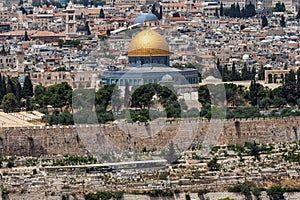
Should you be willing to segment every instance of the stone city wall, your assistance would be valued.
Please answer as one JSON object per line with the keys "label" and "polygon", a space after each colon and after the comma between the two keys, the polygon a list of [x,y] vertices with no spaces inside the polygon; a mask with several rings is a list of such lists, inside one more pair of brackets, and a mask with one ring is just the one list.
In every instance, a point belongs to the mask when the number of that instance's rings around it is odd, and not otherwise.
{"label": "stone city wall", "polygon": [[152,150],[164,148],[171,140],[180,148],[186,148],[191,145],[197,145],[201,144],[203,140],[212,141],[211,144],[242,144],[247,141],[250,142],[256,141],[258,143],[289,142],[298,140],[298,133],[300,133],[300,117],[292,117],[290,118],[279,118],[228,120],[224,121],[220,120],[202,120],[198,121],[194,120],[186,120],[179,122],[152,122],[148,125],[117,123],[102,125],[58,126],[40,126],[24,128],[4,128],[0,129],[0,156],[12,155],[21,156],[29,156],[52,155],[60,154],[63,155],[82,155],[100,153],[108,153],[114,151],[122,151],[126,150],[133,151]]}

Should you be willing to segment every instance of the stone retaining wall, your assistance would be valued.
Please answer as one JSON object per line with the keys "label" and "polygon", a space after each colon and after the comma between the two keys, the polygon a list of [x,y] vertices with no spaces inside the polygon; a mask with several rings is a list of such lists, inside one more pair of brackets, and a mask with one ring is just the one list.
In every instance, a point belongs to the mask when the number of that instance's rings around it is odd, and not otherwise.
{"label": "stone retaining wall", "polygon": [[57,154],[82,155],[98,153],[108,153],[114,151],[121,151],[128,150],[132,151],[153,150],[163,148],[171,141],[181,148],[186,148],[190,145],[196,145],[201,144],[204,139],[208,141],[213,141],[212,144],[242,144],[247,141],[261,143],[285,142],[298,141],[300,130],[300,117],[285,118],[228,120],[209,120],[187,120],[179,122],[151,122],[149,125],[129,124],[122,123],[118,124],[94,125],[60,126],[40,126],[24,128],[4,128],[0,129],[0,156],[12,155],[25,156],[55,155]]}

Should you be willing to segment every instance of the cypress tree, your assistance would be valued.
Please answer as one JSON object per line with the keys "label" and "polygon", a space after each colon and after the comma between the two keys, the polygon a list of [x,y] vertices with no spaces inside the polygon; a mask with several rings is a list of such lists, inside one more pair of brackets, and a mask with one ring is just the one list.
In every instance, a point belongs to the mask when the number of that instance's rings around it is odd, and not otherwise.
{"label": "cypress tree", "polygon": [[263,15],[262,20],[262,27],[264,27],[268,26],[268,21],[265,15],[264,17]]}
{"label": "cypress tree", "polygon": [[282,16],[281,14],[280,25],[281,27],[285,27],[286,25],[285,19],[283,14]]}
{"label": "cypress tree", "polygon": [[299,9],[296,16],[296,19],[300,19],[300,14]]}
{"label": "cypress tree", "polygon": [[300,69],[298,69],[296,73],[297,79],[297,93],[299,99],[300,97]]}
{"label": "cypress tree", "polygon": [[15,95],[18,102],[19,104],[22,97],[22,89],[20,84],[18,80],[15,85]]}
{"label": "cypress tree", "polygon": [[241,18],[242,16],[241,17],[241,12],[239,4],[237,3],[236,7],[235,8],[235,14],[237,18]]}
{"label": "cypress tree", "polygon": [[25,31],[24,40],[27,41],[29,41],[29,37],[26,29]]}
{"label": "cypress tree", "polygon": [[90,27],[89,26],[89,22],[86,22],[85,25],[87,31],[87,35],[91,35]]}
{"label": "cypress tree", "polygon": [[220,10],[220,16],[224,16],[224,12],[223,3],[221,1]]}
{"label": "cypress tree", "polygon": [[89,0],[83,0],[83,4],[86,8],[89,4]]}
{"label": "cypress tree", "polygon": [[297,85],[294,71],[292,70],[290,70],[289,75],[288,73],[285,77],[285,80],[283,86],[284,94],[288,103],[292,103],[290,104],[295,105],[297,97]]}
{"label": "cypress tree", "polygon": [[3,87],[2,75],[0,73],[0,101],[2,101],[3,97],[5,94],[3,89],[4,85]]}
{"label": "cypress tree", "polygon": [[0,88],[3,93],[3,95],[7,94],[6,85],[6,81],[4,76],[2,76],[2,85],[1,83],[2,87]]}
{"label": "cypress tree", "polygon": [[25,98],[29,96],[30,97],[34,96],[33,95],[33,85],[29,76],[26,76],[24,81],[23,90],[23,95]]}
{"label": "cypress tree", "polygon": [[162,4],[160,7],[159,19],[160,21],[163,17],[163,13]]}
{"label": "cypress tree", "polygon": [[128,107],[130,104],[130,97],[129,84],[127,80],[125,83],[125,88],[124,99],[125,107]]}
{"label": "cypress tree", "polygon": [[230,16],[231,18],[235,18],[236,16],[236,12],[235,3],[231,5],[230,12]]}
{"label": "cypress tree", "polygon": [[16,89],[14,84],[10,77],[7,77],[7,80],[6,93],[13,93],[15,96],[16,92]]}
{"label": "cypress tree", "polygon": [[156,13],[156,7],[155,2],[152,6],[151,11],[151,13],[155,15]]}
{"label": "cypress tree", "polygon": [[103,9],[101,7],[99,17],[100,18],[104,19],[105,17],[105,15]]}
{"label": "cypress tree", "polygon": [[219,18],[218,9],[219,8],[215,8],[215,15],[218,19]]}

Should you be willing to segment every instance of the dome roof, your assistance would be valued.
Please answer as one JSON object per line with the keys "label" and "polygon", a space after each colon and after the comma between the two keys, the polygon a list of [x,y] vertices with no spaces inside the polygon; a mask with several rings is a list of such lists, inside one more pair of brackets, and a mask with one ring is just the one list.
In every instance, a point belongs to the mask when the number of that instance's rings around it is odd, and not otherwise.
{"label": "dome roof", "polygon": [[129,46],[128,51],[128,55],[129,57],[138,56],[169,56],[172,54],[170,53],[168,44],[164,38],[159,34],[156,32],[152,30],[144,30],[137,34],[132,40]]}
{"label": "dome roof", "polygon": [[143,24],[145,22],[150,21],[154,21],[158,20],[157,16],[151,13],[143,13],[141,14],[134,20],[134,24],[140,23]]}
{"label": "dome roof", "polygon": [[172,82],[173,81],[173,77],[171,75],[167,74],[163,76],[161,80],[163,82]]}
{"label": "dome roof", "polygon": [[244,60],[248,60],[250,58],[248,54],[244,54],[242,58]]}

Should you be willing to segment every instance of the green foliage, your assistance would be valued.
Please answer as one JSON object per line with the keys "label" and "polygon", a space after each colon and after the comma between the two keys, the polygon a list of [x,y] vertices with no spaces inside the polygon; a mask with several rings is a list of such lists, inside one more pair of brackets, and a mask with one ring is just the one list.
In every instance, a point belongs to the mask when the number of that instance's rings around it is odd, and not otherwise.
{"label": "green foliage", "polygon": [[46,90],[44,96],[42,97],[43,101],[43,105],[51,105],[55,108],[62,108],[62,107],[71,105],[72,97],[72,93],[73,91],[70,85],[67,84],[69,83],[64,82],[63,83],[52,85],[46,88]]}
{"label": "green foliage", "polygon": [[264,27],[268,26],[268,21],[266,16],[263,16],[262,19],[262,27]]}
{"label": "green foliage", "polygon": [[171,197],[173,196],[173,192],[169,190],[155,190],[153,191],[149,191],[144,194],[146,194],[151,197]]}
{"label": "green foliage", "polygon": [[104,19],[105,17],[105,15],[103,9],[102,8],[100,9],[99,18],[100,18]]}
{"label": "green foliage", "polygon": [[221,1],[220,8],[220,16],[224,16],[224,10],[223,3]]}
{"label": "green foliage", "polygon": [[272,200],[283,199],[284,199],[283,195],[285,191],[284,190],[281,186],[277,185],[276,185],[274,186],[273,186],[267,190],[268,195],[270,196]]}
{"label": "green foliage", "polygon": [[85,157],[73,156],[66,156],[62,159],[59,159],[54,161],[52,165],[55,166],[59,166],[74,165],[91,164],[95,164],[97,161],[97,159],[89,156]]}
{"label": "green foliage", "polygon": [[285,12],[286,10],[285,6],[283,2],[282,3],[279,1],[278,1],[273,9],[273,12]]}
{"label": "green foliage", "polygon": [[186,194],[185,197],[186,200],[191,200],[191,198],[189,194]]}
{"label": "green foliage", "polygon": [[[251,2],[248,4],[241,10],[239,4],[231,4],[230,8],[224,10],[224,15],[233,18],[245,18],[254,17],[256,14],[255,7]],[[220,15],[222,16],[221,13]]]}
{"label": "green foliage", "polygon": [[132,95],[131,98],[131,106],[142,110],[145,109],[150,109],[150,107],[156,103],[158,103],[162,104],[165,108],[167,115],[168,118],[174,117],[176,118],[181,116],[181,107],[178,101],[177,102],[177,97],[175,93],[169,88],[165,86],[162,86],[158,84],[148,84],[140,86],[134,90]]}
{"label": "green foliage", "polygon": [[48,114],[43,116],[42,119],[42,121],[50,125],[58,124],[65,125],[72,125],[74,124],[73,115],[66,110],[60,113],[58,110],[55,110],[52,114]]}
{"label": "green foliage", "polygon": [[3,111],[7,113],[16,112],[17,112],[21,109],[19,109],[19,104],[17,100],[15,95],[13,93],[9,93],[4,96],[2,101]]}
{"label": "green foliage", "polygon": [[252,188],[252,193],[255,197],[259,197],[261,194],[262,189],[260,188]]}
{"label": "green foliage", "polygon": [[93,193],[85,194],[84,196],[85,200],[108,200],[113,198],[113,194],[109,192],[98,192],[94,194]]}
{"label": "green foliage", "polygon": [[228,119],[235,118],[235,119],[242,118],[254,118],[259,117],[261,116],[259,112],[259,108],[251,106],[247,106],[249,107],[240,107],[232,110],[228,110],[227,113],[227,117]]}
{"label": "green foliage", "polygon": [[285,97],[286,100],[293,105],[297,104],[296,103],[297,97],[298,96],[297,91],[297,85],[296,78],[295,74],[293,70],[289,70],[291,71],[285,76],[285,80],[283,86],[283,93]]}
{"label": "green foliage", "polygon": [[209,169],[209,171],[219,171],[221,167],[221,165],[217,163],[217,158],[213,158],[212,160],[207,163],[207,165]]}
{"label": "green foliage", "polygon": [[169,163],[173,163],[178,159],[178,155],[177,155],[173,141],[168,145],[168,148],[166,154],[166,159],[168,162]]}
{"label": "green foliage", "polygon": [[285,19],[284,15],[281,15],[280,24],[281,27],[285,27],[286,25]]}
{"label": "green foliage", "polygon": [[298,10],[296,17],[296,19],[300,19],[300,12]]}
{"label": "green foliage", "polygon": [[228,189],[228,192],[240,193],[246,196],[247,196],[251,195],[249,186],[247,185],[237,185]]}
{"label": "green foliage", "polygon": [[8,160],[7,164],[7,168],[11,168],[14,167],[14,161],[10,159],[11,160]]}
{"label": "green foliage", "polygon": [[36,86],[34,90],[34,94],[35,102],[41,106],[47,106],[43,103],[46,101],[44,101],[46,89],[44,86],[40,85],[39,85],[37,86]]}
{"label": "green foliage", "polygon": [[179,189],[175,189],[174,192],[175,194],[179,194],[180,192],[180,190]]}
{"label": "green foliage", "polygon": [[28,97],[26,96],[32,97],[33,95],[33,85],[29,76],[25,76],[24,84],[23,86],[23,90],[22,92],[24,97]]}
{"label": "green foliage", "polygon": [[206,189],[202,189],[198,191],[198,196],[200,199],[203,195],[208,193],[208,190]]}

